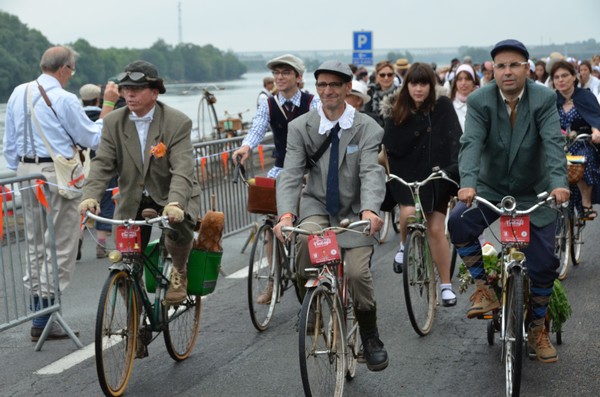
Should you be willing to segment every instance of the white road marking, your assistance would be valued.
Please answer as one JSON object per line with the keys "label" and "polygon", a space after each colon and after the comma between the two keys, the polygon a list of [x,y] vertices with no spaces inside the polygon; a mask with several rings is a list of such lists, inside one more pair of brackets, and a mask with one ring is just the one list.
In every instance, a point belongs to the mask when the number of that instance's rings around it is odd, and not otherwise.
{"label": "white road marking", "polygon": [[248,276],[248,266],[245,267],[227,276],[226,278],[238,279],[245,278]]}
{"label": "white road marking", "polygon": [[42,368],[36,372],[39,375],[51,375],[58,374],[80,363],[93,356],[95,351],[94,347],[94,343],[86,346],[80,350],[74,352]]}

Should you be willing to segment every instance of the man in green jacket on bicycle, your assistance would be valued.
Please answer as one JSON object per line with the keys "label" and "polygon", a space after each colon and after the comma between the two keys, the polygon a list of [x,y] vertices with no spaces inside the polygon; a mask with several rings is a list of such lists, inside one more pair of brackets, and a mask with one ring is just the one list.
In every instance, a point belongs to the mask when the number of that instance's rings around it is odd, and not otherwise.
{"label": "man in green jacket on bicycle", "polygon": [[[537,194],[549,191],[559,205],[569,199],[566,161],[563,149],[564,139],[561,133],[555,93],[529,80],[528,51],[522,43],[516,40],[502,40],[492,50],[495,83],[478,89],[469,96],[465,128],[461,141],[462,146],[459,156],[459,165],[461,188],[458,193],[459,202],[448,219],[451,238],[478,287],[471,298],[472,306],[467,312],[467,318],[474,318],[499,307],[500,303],[489,285],[483,264],[481,247],[477,237],[498,217],[486,208],[465,212],[472,202],[475,194],[497,203],[506,195],[515,196],[517,203],[527,207],[537,202]],[[556,213],[552,208],[542,207],[531,214],[530,246],[523,250],[527,258],[527,270],[531,283],[531,304],[528,337],[529,346],[534,349],[538,360],[548,363],[558,361],[556,349],[552,346],[544,322],[559,262],[554,253]]]}

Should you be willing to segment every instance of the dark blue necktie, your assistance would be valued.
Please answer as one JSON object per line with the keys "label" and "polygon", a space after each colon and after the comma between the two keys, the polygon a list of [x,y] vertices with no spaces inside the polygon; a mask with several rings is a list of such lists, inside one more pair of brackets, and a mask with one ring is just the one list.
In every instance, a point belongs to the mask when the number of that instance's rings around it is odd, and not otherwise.
{"label": "dark blue necktie", "polygon": [[327,210],[331,216],[336,216],[340,209],[339,190],[338,165],[339,159],[339,140],[338,133],[340,130],[339,122],[330,130],[331,138],[331,144],[329,164],[327,179],[327,197],[326,206]]}

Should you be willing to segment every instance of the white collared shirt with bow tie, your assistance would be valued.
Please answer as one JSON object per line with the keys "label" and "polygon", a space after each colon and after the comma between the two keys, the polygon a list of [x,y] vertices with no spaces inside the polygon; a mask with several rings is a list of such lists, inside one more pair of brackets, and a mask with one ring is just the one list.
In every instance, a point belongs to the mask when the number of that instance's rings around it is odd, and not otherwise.
{"label": "white collared shirt with bow tie", "polygon": [[150,124],[153,118],[153,115],[155,111],[155,107],[153,107],[145,116],[141,117],[138,116],[132,111],[130,115],[130,120],[134,121],[135,126],[138,133],[141,149],[142,161],[144,161],[144,152],[148,133]]}

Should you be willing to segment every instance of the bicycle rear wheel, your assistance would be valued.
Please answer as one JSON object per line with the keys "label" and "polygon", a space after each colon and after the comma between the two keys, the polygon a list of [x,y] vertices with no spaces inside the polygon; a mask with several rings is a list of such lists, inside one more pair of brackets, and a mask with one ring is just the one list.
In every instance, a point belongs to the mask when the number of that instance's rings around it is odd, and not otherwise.
{"label": "bicycle rear wheel", "polygon": [[[250,256],[248,272],[248,303],[251,320],[255,328],[260,331],[266,330],[271,319],[277,302],[280,274],[275,275],[277,271],[282,271],[277,266],[273,266],[273,258],[280,258],[279,253],[273,251],[278,249],[278,244],[274,244],[274,234],[272,228],[269,224],[263,224],[256,233]],[[264,292],[271,288],[271,298],[269,303],[258,303],[257,298]]]}
{"label": "bicycle rear wheel", "polygon": [[521,374],[523,353],[524,321],[523,312],[524,314],[523,275],[520,268],[513,267],[507,281],[506,303],[503,309],[503,315],[505,323],[505,334],[503,340],[503,359],[505,367],[506,395],[518,397],[520,393]]}
{"label": "bicycle rear wheel", "polygon": [[571,259],[571,250],[570,237],[571,229],[568,211],[563,211],[558,217],[555,238],[555,254],[559,259],[558,278],[563,281],[567,276]]}
{"label": "bicycle rear wheel", "polygon": [[571,257],[573,265],[575,266],[579,265],[581,257],[582,248],[584,243],[584,237],[583,233],[586,225],[586,221],[582,220],[581,215],[576,206],[571,213],[571,232],[570,236],[571,248]]}
{"label": "bicycle rear wheel", "polygon": [[131,280],[125,271],[112,271],[103,286],[98,307],[95,328],[95,357],[97,373],[100,385],[106,396],[119,396],[123,394],[131,375],[137,340],[138,316],[137,296]]}
{"label": "bicycle rear wheel", "polygon": [[[176,361],[182,361],[189,357],[195,345],[199,330],[201,310],[201,296],[188,295],[184,302],[175,306],[163,306],[163,318],[166,322],[163,334],[167,350],[172,359]],[[165,268],[172,268],[171,264],[165,264]],[[171,261],[171,258],[164,261]]]}
{"label": "bicycle rear wheel", "polygon": [[379,243],[382,244],[386,241],[392,221],[392,213],[390,212],[384,211],[383,214],[383,219],[384,223],[382,227],[379,232]]}
{"label": "bicycle rear wheel", "polygon": [[406,304],[411,324],[418,335],[425,336],[431,331],[435,314],[436,298],[436,282],[431,259],[423,232],[419,230],[410,230],[408,234],[405,247],[403,269],[403,280]]}
{"label": "bicycle rear wheel", "polygon": [[[344,385],[344,377],[346,373],[345,358],[345,340],[343,332],[341,306],[333,301],[338,298],[331,293],[327,287],[321,285],[307,291],[304,299],[299,322],[299,359],[302,382],[305,396],[331,396],[342,397]],[[309,323],[314,325],[309,328]],[[314,321],[309,320],[310,316]]]}

